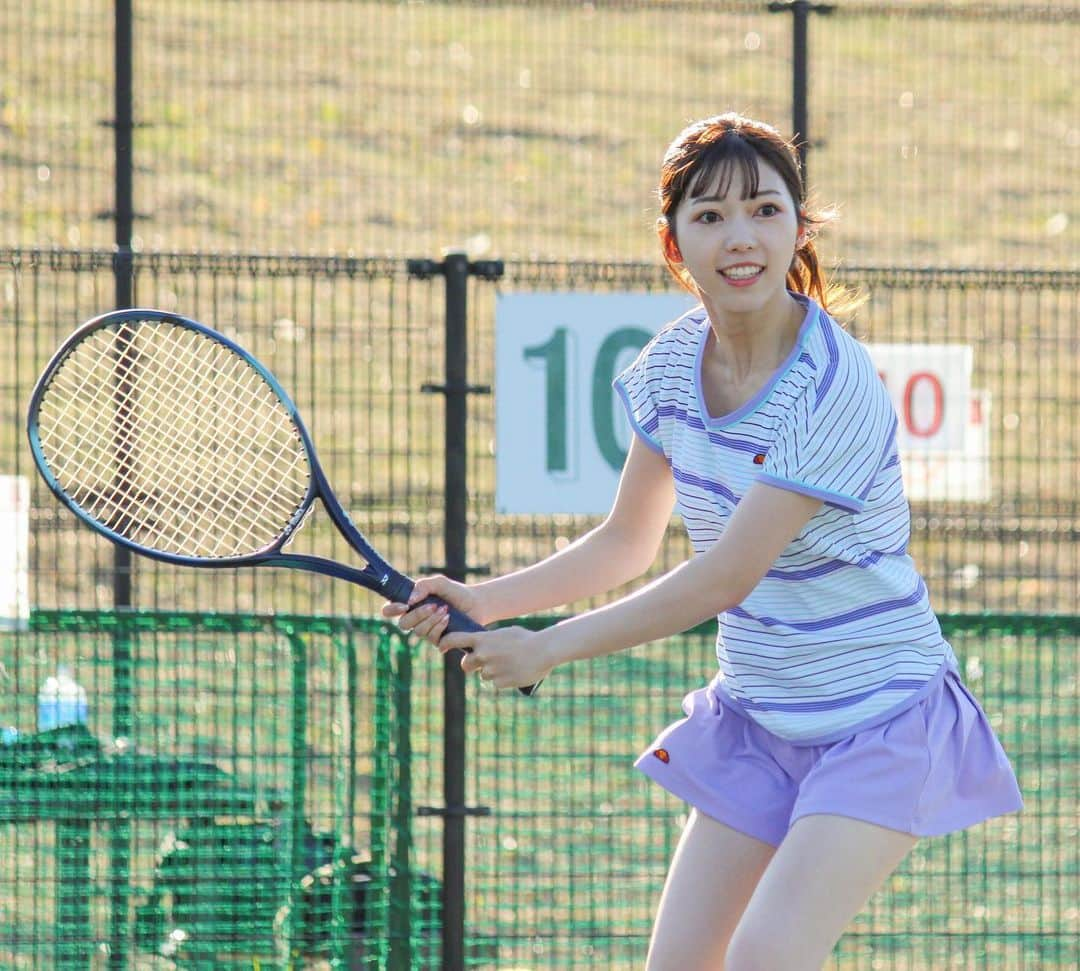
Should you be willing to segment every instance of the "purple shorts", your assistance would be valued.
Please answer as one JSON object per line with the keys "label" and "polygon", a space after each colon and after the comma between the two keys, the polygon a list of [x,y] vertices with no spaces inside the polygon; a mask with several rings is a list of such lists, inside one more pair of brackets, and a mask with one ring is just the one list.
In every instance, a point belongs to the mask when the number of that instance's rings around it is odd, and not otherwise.
{"label": "purple shorts", "polygon": [[796,820],[810,814],[830,814],[851,817],[918,836],[938,835],[967,827],[994,816],[1022,809],[1023,803],[1013,770],[981,707],[951,670],[924,698],[888,720],[830,744],[797,746],[777,737],[719,699],[711,687],[689,693],[682,704],[687,717],[667,728],[635,763],[650,778],[704,814],[757,839],[778,846]]}

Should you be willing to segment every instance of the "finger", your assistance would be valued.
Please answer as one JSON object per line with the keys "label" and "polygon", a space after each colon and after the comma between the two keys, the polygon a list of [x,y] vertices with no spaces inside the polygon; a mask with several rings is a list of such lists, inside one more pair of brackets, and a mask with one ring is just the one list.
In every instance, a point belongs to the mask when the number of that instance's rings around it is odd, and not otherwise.
{"label": "finger", "polygon": [[449,613],[448,609],[439,610],[439,617],[434,624],[431,631],[428,636],[434,646],[438,647],[450,621]]}
{"label": "finger", "polygon": [[415,611],[422,616],[412,630],[415,635],[436,642],[440,633],[444,630],[449,616],[449,611],[445,606],[427,604]]}
{"label": "finger", "polygon": [[416,636],[423,637],[425,632],[427,622],[429,621],[431,611],[427,605],[421,608],[409,610],[399,616],[397,622],[400,629]]}
{"label": "finger", "polygon": [[410,606],[418,603],[433,595],[438,595],[440,591],[444,589],[444,577],[440,575],[430,577],[426,577],[416,581],[408,600]]}
{"label": "finger", "polygon": [[477,644],[477,634],[480,632],[455,632],[444,635],[441,639],[438,646],[444,654],[448,651],[457,650],[468,653],[473,652]]}
{"label": "finger", "polygon": [[460,664],[462,670],[467,673],[484,672],[484,663],[483,659],[478,657],[474,651],[467,651],[462,654]]}
{"label": "finger", "polygon": [[390,619],[401,616],[409,609],[403,604],[395,602],[388,602],[381,608],[381,613],[383,617]]}

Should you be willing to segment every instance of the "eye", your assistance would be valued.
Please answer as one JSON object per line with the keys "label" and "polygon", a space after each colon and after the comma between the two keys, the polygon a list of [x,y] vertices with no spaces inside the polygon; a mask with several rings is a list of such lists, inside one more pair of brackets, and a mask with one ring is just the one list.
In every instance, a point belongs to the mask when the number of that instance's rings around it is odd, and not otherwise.
{"label": "eye", "polygon": [[697,221],[706,224],[711,224],[721,221],[721,217],[719,213],[714,210],[704,210],[696,216]]}
{"label": "eye", "polygon": [[772,203],[767,203],[758,208],[758,214],[768,217],[776,215],[781,211],[779,207]]}

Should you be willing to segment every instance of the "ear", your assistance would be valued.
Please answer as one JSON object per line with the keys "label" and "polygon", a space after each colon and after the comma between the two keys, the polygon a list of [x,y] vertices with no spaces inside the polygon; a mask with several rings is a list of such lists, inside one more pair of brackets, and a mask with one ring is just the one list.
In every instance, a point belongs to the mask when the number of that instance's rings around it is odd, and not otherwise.
{"label": "ear", "polygon": [[667,261],[674,263],[683,263],[682,255],[674,235],[666,218],[662,217],[657,222],[657,229],[660,239],[663,253]]}

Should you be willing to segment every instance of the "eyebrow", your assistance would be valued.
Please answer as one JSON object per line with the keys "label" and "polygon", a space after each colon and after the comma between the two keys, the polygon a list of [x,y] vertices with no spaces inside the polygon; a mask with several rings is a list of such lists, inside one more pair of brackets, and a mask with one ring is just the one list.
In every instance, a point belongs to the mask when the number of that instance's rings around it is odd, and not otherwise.
{"label": "eyebrow", "polygon": [[[721,202],[726,200],[727,196],[708,195],[710,196],[693,196],[690,201],[695,202]],[[746,198],[751,199],[755,199],[762,196],[771,195],[781,196],[783,194],[776,190],[764,189]]]}

